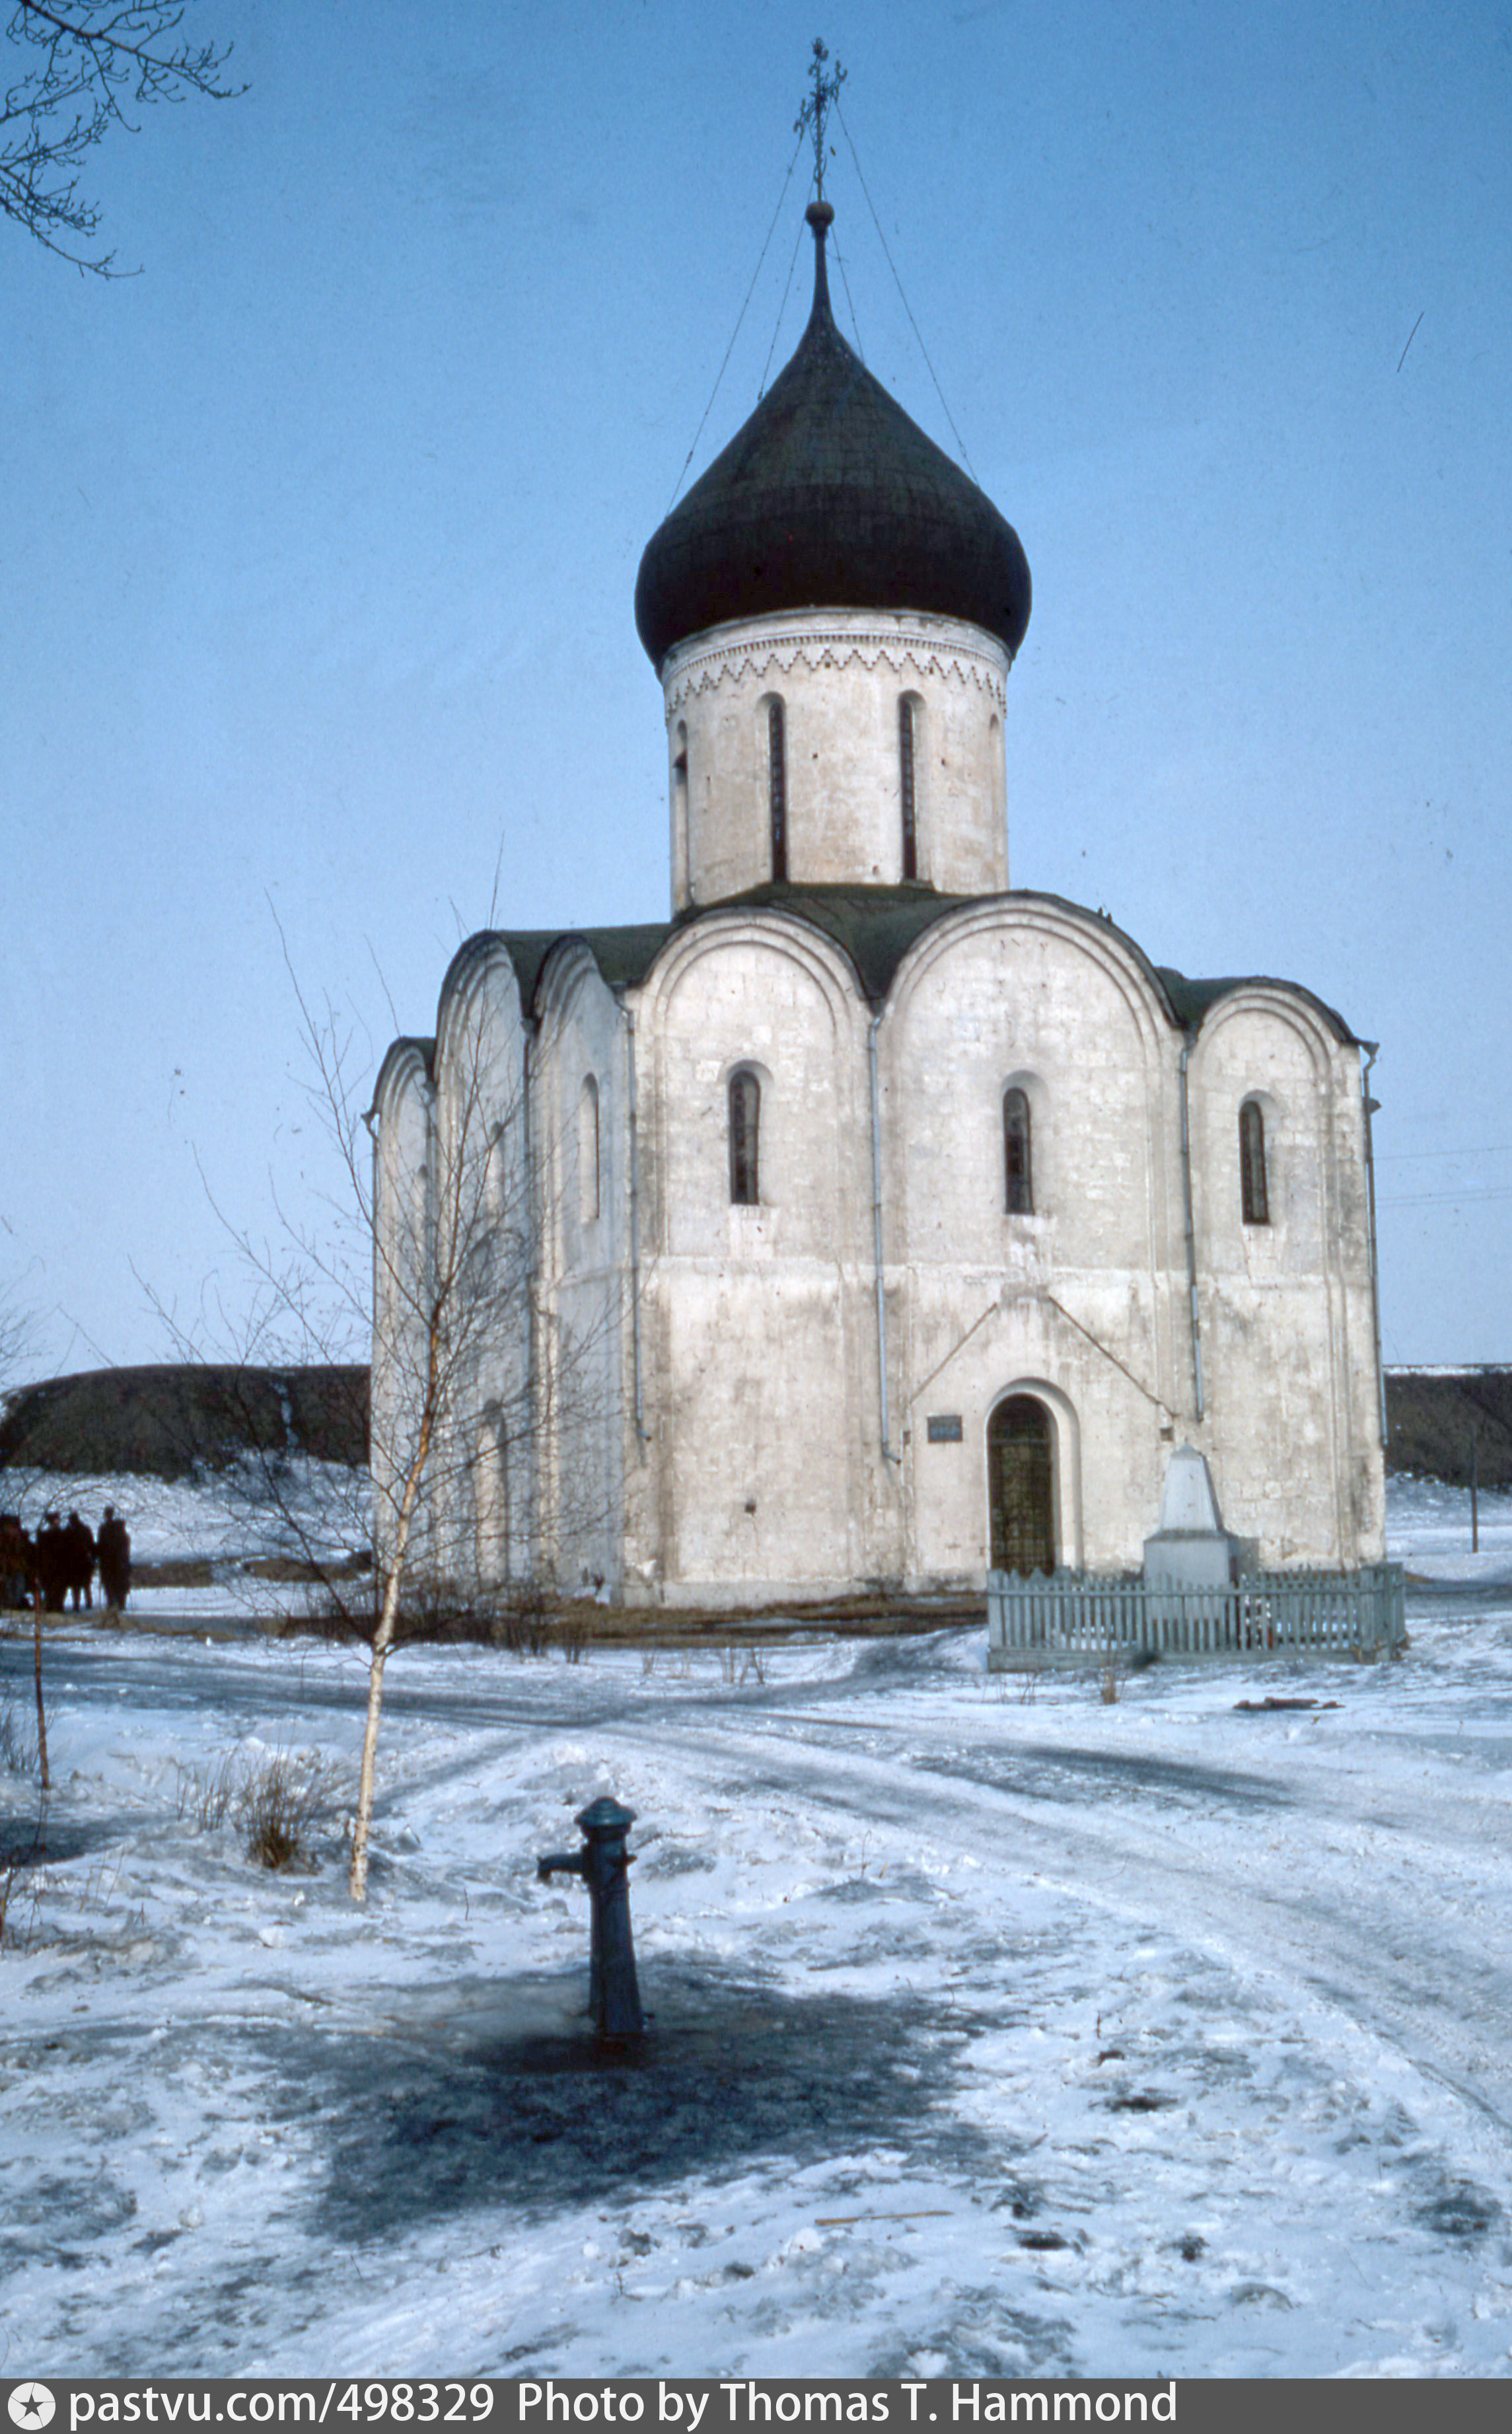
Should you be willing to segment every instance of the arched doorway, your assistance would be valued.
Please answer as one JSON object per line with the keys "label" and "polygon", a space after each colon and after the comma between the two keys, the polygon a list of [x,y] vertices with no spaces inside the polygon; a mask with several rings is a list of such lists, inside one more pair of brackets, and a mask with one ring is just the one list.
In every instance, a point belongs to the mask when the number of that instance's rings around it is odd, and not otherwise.
{"label": "arched doorway", "polygon": [[1021,1574],[1056,1569],[1054,1422],[1048,1408],[1034,1397],[1017,1393],[1005,1398],[993,1410],[988,1428],[988,1473],[992,1569]]}

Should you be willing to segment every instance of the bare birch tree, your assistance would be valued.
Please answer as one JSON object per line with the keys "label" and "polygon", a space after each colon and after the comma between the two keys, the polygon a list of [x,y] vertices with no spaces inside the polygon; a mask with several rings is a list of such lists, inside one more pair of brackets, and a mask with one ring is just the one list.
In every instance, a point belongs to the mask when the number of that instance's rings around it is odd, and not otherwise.
{"label": "bare birch tree", "polygon": [[[426,1123],[422,1157],[397,1128],[378,1132],[366,1191],[355,1155],[347,1157],[348,1181],[362,1202],[373,1252],[373,1343],[372,1449],[379,1592],[351,1859],[352,1897],[364,1899],[385,1665],[399,1629],[406,1588],[443,1591],[464,1568],[460,1540],[477,1460],[468,1422],[479,1403],[482,1369],[502,1355],[503,1392],[487,1398],[494,1426],[521,1447],[531,1437],[529,1342],[535,1331],[532,1181],[522,1088],[493,1055],[482,998],[452,1009],[450,1030],[425,1055],[415,1041],[397,1043],[398,1056],[419,1062],[411,1106]],[[505,1576],[511,1570],[516,1534],[506,1514],[501,1551]]]}
{"label": "bare birch tree", "polygon": [[[594,1302],[563,1308],[561,1242],[570,1200],[599,1191],[596,1113],[590,1151],[578,1130],[579,1112],[526,1087],[526,1044],[512,969],[501,997],[494,986],[510,961],[502,942],[484,932],[458,958],[443,997],[440,1033],[434,1043],[399,1040],[388,1054],[369,1118],[385,1103],[366,1190],[349,1124],[345,1130],[347,1174],[373,1246],[373,1371],[371,1407],[378,1600],[351,1872],[353,1897],[364,1898],[384,1666],[403,1626],[406,1599],[452,1595],[469,1582],[509,1603],[556,1585],[603,1532],[616,1501],[622,1405],[617,1387],[629,1281],[606,1271]],[[327,1105],[337,1109],[344,1095],[327,1071]]]}
{"label": "bare birch tree", "polygon": [[[486,951],[473,980],[448,994],[439,1039],[396,1041],[365,1106],[366,1040],[329,1002],[312,1003],[291,970],[309,1068],[308,1099],[333,1152],[337,1183],[308,1220],[282,1212],[272,1243],[259,1243],[219,1212],[255,1282],[252,1312],[239,1335],[245,1360],[275,1367],[324,1365],[371,1346],[372,1602],[362,1629],[370,1645],[366,1706],[350,1857],[350,1894],[365,1899],[385,1671],[393,1652],[484,1597],[504,1605],[538,1599],[563,1546],[580,1549],[602,1519],[608,1471],[597,1449],[617,1424],[609,1376],[621,1311],[610,1287],[600,1317],[568,1328],[543,1282],[539,1238],[553,1226],[561,1142],[531,1137],[521,1032],[503,1032],[490,999]],[[194,1348],[167,1320],[181,1353]]]}

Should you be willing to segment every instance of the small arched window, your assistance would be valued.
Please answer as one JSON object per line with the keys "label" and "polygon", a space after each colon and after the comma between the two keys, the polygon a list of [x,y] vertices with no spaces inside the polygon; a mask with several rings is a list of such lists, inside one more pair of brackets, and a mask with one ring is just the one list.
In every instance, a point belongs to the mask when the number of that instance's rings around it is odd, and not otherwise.
{"label": "small arched window", "polygon": [[760,1086],[756,1074],[744,1068],[732,1074],[728,1088],[728,1123],[730,1198],[733,1205],[755,1206],[759,1204],[759,1174],[758,1164],[760,1104]]}
{"label": "small arched window", "polygon": [[1006,1208],[1009,1214],[1033,1214],[1031,1121],[1029,1102],[1026,1091],[1015,1087],[1005,1091],[1003,1103]]}
{"label": "small arched window", "polygon": [[906,694],[899,697],[899,752],[902,842],[902,879],[906,882],[916,881],[918,870],[916,796],[916,705],[913,696]]}
{"label": "small arched window", "polygon": [[601,1212],[601,1187],[599,1094],[596,1079],[588,1074],[583,1082],[579,1103],[579,1221],[586,1224],[597,1221]]}
{"label": "small arched window", "polygon": [[768,748],[769,801],[773,880],[784,883],[788,877],[788,798],[786,764],[785,709],[780,696],[772,696],[768,703]]}
{"label": "small arched window", "polygon": [[1261,1226],[1269,1224],[1266,1157],[1264,1114],[1258,1102],[1249,1099],[1242,1105],[1239,1116],[1239,1134],[1242,1211],[1244,1224]]}

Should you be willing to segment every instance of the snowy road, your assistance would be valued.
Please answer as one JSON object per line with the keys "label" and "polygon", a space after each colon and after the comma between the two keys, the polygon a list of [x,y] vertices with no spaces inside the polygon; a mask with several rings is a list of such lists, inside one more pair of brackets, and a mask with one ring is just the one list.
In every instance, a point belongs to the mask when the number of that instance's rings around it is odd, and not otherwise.
{"label": "snowy road", "polygon": [[[1396,1668],[1152,1668],[1105,1705],[1096,1678],[986,1679],[975,1635],[781,1651],[740,1688],[714,1656],[530,1664],[476,1652],[406,1654],[393,1667],[373,1901],[359,1913],[344,1898],[336,1823],[312,1874],[278,1878],[249,1868],[230,1825],[201,1830],[181,1787],[229,1753],[308,1746],[349,1761],[360,1729],[362,1674],[353,1655],[300,1643],[199,1646],[68,1631],[50,1653],[57,1773],[47,1860],[13,1881],[0,2082],[7,2372],[1509,2374],[1512,2313],[1512,1590],[1482,1576],[1415,1601],[1411,1654]],[[608,1787],[637,1809],[635,1920],[653,2031],[639,2058],[604,2069],[582,2032],[586,1911],[577,1888],[535,1884],[534,1855],[571,1841],[571,1810]],[[29,1688],[29,1648],[0,1642],[0,1685]],[[19,1835],[29,1787],[13,1773],[0,1786]],[[1269,1692],[1339,1704],[1242,1712]]]}
{"label": "snowy road", "polygon": [[[830,1814],[848,1839],[886,1830],[891,1849],[926,1865],[958,1848],[1032,1856],[1031,1880],[1168,1932],[1198,1936],[1239,1971],[1285,1980],[1294,1998],[1315,1996],[1384,2038],[1480,2109],[1512,2141],[1512,1816],[1504,1791],[1462,1794],[1448,1811],[1440,1797],[1380,1784],[1342,1785],[1336,1749],[1314,1757],[1284,1741],[1281,1758],[1262,1748],[1248,1767],[1194,1765],[1169,1754],[1130,1756],[1033,1740],[986,1757],[912,1704],[889,1732],[864,1727],[864,1750],[850,1745],[855,1724],[840,1713],[785,1717],[778,1731],[741,1720],[712,1727],[662,1726],[661,1746],[768,1797],[779,1791]],[[1278,1733],[1275,1718],[1249,1727],[1260,1743]]]}

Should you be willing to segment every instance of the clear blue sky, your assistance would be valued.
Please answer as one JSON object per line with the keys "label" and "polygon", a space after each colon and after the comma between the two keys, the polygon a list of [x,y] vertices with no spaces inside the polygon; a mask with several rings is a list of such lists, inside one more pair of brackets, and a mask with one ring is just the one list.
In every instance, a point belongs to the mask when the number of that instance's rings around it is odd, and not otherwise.
{"label": "clear blue sky", "polygon": [[[332,1182],[303,1101],[298,1023],[271,904],[303,986],[349,1007],[377,1062],[394,1027],[426,1032],[456,941],[489,917],[533,928],[657,918],[669,902],[661,699],[631,619],[637,556],[672,497],[779,198],[814,33],[849,69],[842,108],[873,200],[975,474],[1022,534],[1035,577],[1035,615],[1011,682],[1009,814],[1012,880],[1105,908],[1162,964],[1299,978],[1376,1039],[1385,1327],[1390,1360],[1512,1359],[1512,956],[1507,814],[1512,633],[1512,12],[1488,6],[1016,5],[606,0],[545,9],[502,0],[195,0],[191,18],[235,40],[244,100],[156,111],[98,152],[86,176],[131,280],[83,280],[3,224],[5,940],[0,996],[9,1063],[0,1150],[0,1272],[42,1316],[36,1370],[166,1356],[140,1276],[186,1323],[244,1289],[198,1176],[254,1232]],[[866,360],[929,432],[960,453],[907,321],[843,133],[828,183]],[[802,223],[800,166],[693,466],[699,470],[755,403]],[[795,344],[807,299],[801,255],[773,363]]]}

